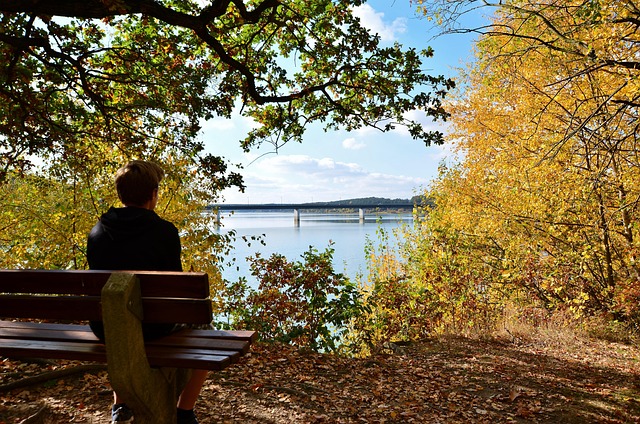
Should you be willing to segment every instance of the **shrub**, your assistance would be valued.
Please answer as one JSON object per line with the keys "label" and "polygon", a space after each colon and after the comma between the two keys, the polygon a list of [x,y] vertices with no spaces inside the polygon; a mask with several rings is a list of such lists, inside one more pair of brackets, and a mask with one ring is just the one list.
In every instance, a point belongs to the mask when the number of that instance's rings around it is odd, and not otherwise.
{"label": "shrub", "polygon": [[308,250],[302,254],[302,261],[290,261],[281,254],[273,254],[268,258],[263,258],[258,254],[248,258],[252,275],[258,279],[258,289],[249,288],[243,281],[228,286],[229,290],[228,297],[233,300],[233,309],[229,308],[234,326],[257,330],[262,340],[289,343],[317,351],[336,351],[339,347],[348,322],[362,311],[361,295],[354,284],[344,274],[334,272],[332,260],[334,251],[330,244],[322,253],[310,246]]}

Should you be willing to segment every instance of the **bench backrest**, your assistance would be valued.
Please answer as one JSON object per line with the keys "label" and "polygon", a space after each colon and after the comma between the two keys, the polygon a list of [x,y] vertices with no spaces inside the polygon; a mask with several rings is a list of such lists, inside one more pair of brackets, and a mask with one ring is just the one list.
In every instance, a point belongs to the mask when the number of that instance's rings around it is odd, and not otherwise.
{"label": "bench backrest", "polygon": [[[100,302],[101,290],[111,275],[112,271],[76,270],[0,270],[0,318],[29,318],[59,320],[102,320]],[[140,284],[144,317],[143,321],[151,323],[182,323],[199,324],[210,323],[212,316],[207,273],[183,272],[130,271],[122,271],[137,275]]]}

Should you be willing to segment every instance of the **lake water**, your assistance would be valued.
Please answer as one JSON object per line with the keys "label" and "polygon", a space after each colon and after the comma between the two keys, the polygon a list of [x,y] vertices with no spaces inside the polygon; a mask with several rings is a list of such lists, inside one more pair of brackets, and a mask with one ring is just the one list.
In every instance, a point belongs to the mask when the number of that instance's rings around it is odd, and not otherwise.
{"label": "lake water", "polygon": [[[379,216],[371,214],[365,216],[364,222],[360,222],[358,213],[306,213],[301,210],[299,226],[294,225],[293,212],[274,211],[270,212],[239,211],[232,214],[221,213],[223,225],[218,231],[224,232],[235,229],[237,239],[235,243],[234,255],[238,262],[239,269],[227,267],[223,271],[224,278],[230,281],[235,281],[239,275],[246,276],[250,286],[255,286],[255,282],[251,280],[250,270],[245,258],[259,252],[265,258],[274,253],[284,254],[290,262],[301,260],[301,255],[312,246],[322,253],[331,241],[335,250],[333,263],[335,272],[341,272],[354,279],[358,273],[366,273],[365,245],[368,238],[377,245],[378,241],[377,230],[382,228],[393,238],[392,230],[404,223],[411,223],[412,214],[387,214]],[[248,238],[264,234],[265,247],[254,240],[249,247],[242,239],[243,235]]]}

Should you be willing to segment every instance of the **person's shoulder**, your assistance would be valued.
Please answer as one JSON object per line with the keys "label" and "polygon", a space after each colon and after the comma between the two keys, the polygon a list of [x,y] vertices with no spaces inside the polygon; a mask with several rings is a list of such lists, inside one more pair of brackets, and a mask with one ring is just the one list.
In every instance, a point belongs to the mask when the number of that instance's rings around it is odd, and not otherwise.
{"label": "person's shoulder", "polygon": [[89,239],[94,239],[99,236],[104,232],[104,229],[102,224],[99,220],[92,228],[89,233],[88,236]]}
{"label": "person's shoulder", "polygon": [[175,232],[178,233],[178,230],[174,223],[168,220],[163,218],[156,214],[157,219],[156,220],[157,224],[163,228],[167,230],[170,230]]}
{"label": "person's shoulder", "polygon": [[91,239],[101,236],[105,231],[105,227],[104,222],[109,220],[109,215],[113,213],[114,208],[110,208],[106,213],[102,214],[90,231],[88,237]]}

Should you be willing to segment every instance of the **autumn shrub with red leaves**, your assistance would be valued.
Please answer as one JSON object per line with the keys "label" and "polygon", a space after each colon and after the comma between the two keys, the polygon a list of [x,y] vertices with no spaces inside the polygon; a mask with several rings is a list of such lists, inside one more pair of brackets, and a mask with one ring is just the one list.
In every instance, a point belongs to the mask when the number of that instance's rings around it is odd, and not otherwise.
{"label": "autumn shrub with red leaves", "polygon": [[283,342],[311,349],[315,351],[334,351],[339,348],[346,325],[353,317],[361,313],[363,306],[357,286],[343,274],[335,272],[333,266],[334,249],[330,245],[322,253],[312,247],[301,255],[302,261],[291,261],[281,254],[274,253],[268,258],[263,258],[258,254],[248,258],[252,274],[258,281],[257,289],[250,288],[242,281],[228,286],[228,326],[236,328],[247,328],[258,331],[261,340]]}

